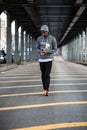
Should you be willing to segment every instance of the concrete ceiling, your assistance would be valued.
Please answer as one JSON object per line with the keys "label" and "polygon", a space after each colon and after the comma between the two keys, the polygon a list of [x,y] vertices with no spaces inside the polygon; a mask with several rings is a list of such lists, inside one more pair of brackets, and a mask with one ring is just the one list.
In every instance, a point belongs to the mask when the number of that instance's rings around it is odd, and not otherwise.
{"label": "concrete ceiling", "polygon": [[50,32],[50,33],[56,37],[59,47],[66,44],[75,37],[83,30],[86,28],[87,22],[87,0],[8,0],[1,0],[0,3],[0,13],[4,11],[5,10],[9,13],[13,21],[14,20],[16,19],[18,22],[19,26],[21,26],[29,33],[34,37],[37,38],[38,35],[40,35],[40,26],[44,24],[46,24],[49,26]]}

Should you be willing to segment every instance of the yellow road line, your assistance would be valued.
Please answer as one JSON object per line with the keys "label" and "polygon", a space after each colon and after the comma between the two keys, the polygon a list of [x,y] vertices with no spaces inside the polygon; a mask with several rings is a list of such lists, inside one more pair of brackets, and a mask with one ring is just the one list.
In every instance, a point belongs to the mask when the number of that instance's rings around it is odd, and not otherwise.
{"label": "yellow road line", "polygon": [[[14,74],[9,74],[11,75],[7,74],[2,75],[4,74],[0,75],[3,77],[0,77],[1,78],[9,76],[8,77],[10,78],[11,77],[15,78],[14,77],[18,76],[22,77],[23,76],[30,76],[28,77],[32,76],[36,76],[35,77],[41,76],[40,75],[39,71],[38,74],[34,72],[35,73],[29,73],[31,72],[25,73],[24,72],[22,73],[19,72],[19,74],[17,74],[18,72]],[[79,73],[81,74],[77,73],[67,73],[69,72],[65,73],[55,72],[57,73],[51,73],[51,76],[63,76],[61,75],[66,76],[72,75],[75,76],[87,76],[87,74],[84,73],[84,74]]]}
{"label": "yellow road line", "polygon": [[[41,81],[41,79],[37,79],[31,80],[33,79],[29,80],[30,79],[26,80],[19,80],[7,81],[0,81],[0,83],[6,83],[19,82],[32,82]],[[56,81],[67,80],[65,81],[70,80],[76,80],[74,81],[79,80],[87,80],[87,78],[66,78],[68,79],[62,78],[58,78],[54,79],[54,78],[50,80]]]}
{"label": "yellow road line", "polygon": [[80,102],[77,101],[75,102],[60,102],[52,103],[42,104],[28,105],[20,106],[16,106],[4,107],[0,108],[0,112],[1,111],[13,110],[24,109],[34,108],[43,107],[55,106],[64,105],[87,105],[87,101],[78,101]]}
{"label": "yellow road line", "polygon": [[[16,76],[20,76],[21,78],[22,76],[40,76],[40,73],[38,72],[35,74],[35,72],[33,73],[28,72],[28,73],[24,73],[24,72],[23,73],[18,72],[13,74],[7,74],[6,72],[5,74],[1,74],[2,77],[16,77]],[[18,74],[17,74],[18,73]]]}
{"label": "yellow road line", "polygon": [[[21,75],[19,76],[24,75],[40,75],[40,70],[35,70],[34,72],[34,67],[32,71],[28,70],[23,70],[25,71],[19,70],[18,70],[13,73],[7,73],[9,72],[3,73],[1,71],[1,75],[4,76],[15,76],[16,75],[18,76]],[[61,71],[57,71],[57,69],[54,73],[52,69],[51,75],[87,75],[87,71],[86,73],[87,68],[86,70],[82,70],[78,69],[80,70],[77,72],[69,71],[71,72],[66,71],[66,72]],[[80,74],[79,72],[80,71]],[[17,73],[16,74],[16,72],[17,72]]]}
{"label": "yellow road line", "polygon": [[25,128],[11,129],[14,130],[50,130],[55,129],[66,128],[79,127],[86,127],[87,126],[87,122],[73,122],[69,123],[65,123],[53,124],[52,124],[40,126],[34,126],[26,128]]}
{"label": "yellow road line", "polygon": [[25,76],[27,75],[23,76],[19,75],[21,76],[7,76],[9,77],[5,76],[0,77],[0,79],[18,79],[18,78],[22,79],[27,78],[32,78],[30,77],[35,78],[40,77],[40,75],[29,75]]}
{"label": "yellow road line", "polygon": [[[8,97],[21,96],[25,96],[34,95],[41,94],[41,92],[37,92],[33,93],[25,93],[11,94],[6,94],[0,95],[0,97]],[[56,91],[52,91],[48,92],[52,94],[53,93],[82,93],[83,92],[87,93],[87,90],[60,90]]]}
{"label": "yellow road line", "polygon": [[35,80],[37,79],[31,80],[27,79],[29,80],[25,80],[21,79],[23,80],[14,80],[10,81],[12,80],[6,81],[0,81],[0,83],[7,83],[20,82],[31,82],[42,81],[39,79]]}
{"label": "yellow road line", "polygon": [[[23,78],[24,79],[24,78],[31,78],[32,77],[32,78],[35,78],[35,77],[37,78],[40,77],[40,75],[23,75],[23,76],[19,75],[18,76],[2,76],[2,77],[0,77],[0,79],[14,79],[15,77],[16,79],[21,78],[21,79]],[[66,76],[65,77],[61,77],[61,75],[51,75],[51,78],[70,78]],[[87,78],[87,76],[82,77],[82,74],[81,77],[78,78]],[[77,78],[77,77],[69,77],[73,79],[73,78]],[[78,74],[77,76],[79,76]],[[76,75],[75,75],[76,76]]]}
{"label": "yellow road line", "polygon": [[[20,88],[24,88],[35,87],[39,87],[43,85],[39,84],[32,84],[34,85],[29,85],[17,86],[6,86],[0,87],[0,89],[9,89]],[[63,84],[60,83],[56,84],[50,84],[50,86],[60,86],[58,87],[63,86],[70,86],[79,85],[77,86],[83,85],[87,85],[87,83],[65,83]]]}
{"label": "yellow road line", "polygon": [[38,85],[34,84],[36,85],[30,85],[18,86],[12,86],[0,87],[0,89],[8,89],[21,88],[25,88],[34,87],[38,87],[43,85]]}

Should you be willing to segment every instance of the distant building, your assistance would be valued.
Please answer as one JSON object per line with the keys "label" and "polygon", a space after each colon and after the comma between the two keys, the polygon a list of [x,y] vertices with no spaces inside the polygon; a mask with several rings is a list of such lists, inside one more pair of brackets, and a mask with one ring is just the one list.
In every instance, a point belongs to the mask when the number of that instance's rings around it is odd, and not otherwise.
{"label": "distant building", "polygon": [[1,40],[0,45],[1,43],[0,48],[1,49],[2,47],[5,51],[7,47],[6,42],[7,31],[6,30],[6,24],[4,20],[1,20]]}

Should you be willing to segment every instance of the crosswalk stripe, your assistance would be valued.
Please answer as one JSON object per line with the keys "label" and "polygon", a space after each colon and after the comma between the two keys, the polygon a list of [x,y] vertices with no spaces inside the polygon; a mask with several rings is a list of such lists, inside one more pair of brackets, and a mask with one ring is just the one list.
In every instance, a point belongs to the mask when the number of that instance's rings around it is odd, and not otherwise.
{"label": "crosswalk stripe", "polygon": [[[0,97],[8,97],[21,96],[25,96],[34,95],[41,94],[41,92],[37,92],[33,93],[26,93],[12,94],[6,94],[0,95]],[[51,91],[49,92],[50,94],[55,93],[82,93],[83,92],[87,93],[87,90],[59,90],[57,91]]]}
{"label": "crosswalk stripe", "polygon": [[50,130],[55,129],[66,128],[79,127],[86,127],[87,126],[87,122],[73,122],[69,123],[65,123],[53,124],[52,124],[40,126],[34,126],[25,128],[11,129],[12,130]]}
{"label": "crosswalk stripe", "polygon": [[66,105],[87,105],[87,101],[77,101],[73,102],[57,102],[53,103],[41,104],[28,105],[20,106],[16,106],[4,107],[0,108],[0,112],[1,111],[13,110],[24,109],[35,108],[46,107],[53,106]]}

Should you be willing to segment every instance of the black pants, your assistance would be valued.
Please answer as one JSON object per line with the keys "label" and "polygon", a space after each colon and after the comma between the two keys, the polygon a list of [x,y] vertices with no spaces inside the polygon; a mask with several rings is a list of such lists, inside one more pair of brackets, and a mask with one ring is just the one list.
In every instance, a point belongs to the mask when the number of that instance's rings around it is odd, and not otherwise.
{"label": "black pants", "polygon": [[40,62],[41,76],[43,85],[43,89],[48,91],[49,90],[50,80],[50,74],[52,65],[52,61],[48,61],[50,62]]}

